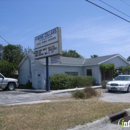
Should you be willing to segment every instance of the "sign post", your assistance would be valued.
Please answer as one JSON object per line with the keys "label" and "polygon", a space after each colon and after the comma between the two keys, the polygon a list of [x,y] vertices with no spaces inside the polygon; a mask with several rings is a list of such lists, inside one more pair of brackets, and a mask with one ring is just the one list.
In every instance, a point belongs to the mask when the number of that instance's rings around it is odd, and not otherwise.
{"label": "sign post", "polygon": [[46,57],[46,91],[50,91],[50,86],[49,73],[49,66],[48,57]]}
{"label": "sign post", "polygon": [[34,41],[35,49],[35,59],[39,59],[46,58],[46,91],[50,91],[49,73],[49,57],[61,54],[62,52],[62,48],[61,33],[61,28],[59,27],[57,27],[40,35],[36,36],[34,40],[35,42]]}

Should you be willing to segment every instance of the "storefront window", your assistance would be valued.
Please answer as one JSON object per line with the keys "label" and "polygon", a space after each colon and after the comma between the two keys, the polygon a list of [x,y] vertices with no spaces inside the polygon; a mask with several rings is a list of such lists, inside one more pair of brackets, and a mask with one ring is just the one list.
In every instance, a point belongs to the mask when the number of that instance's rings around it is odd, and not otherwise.
{"label": "storefront window", "polygon": [[78,72],[66,72],[64,73],[72,76],[77,76],[78,74]]}

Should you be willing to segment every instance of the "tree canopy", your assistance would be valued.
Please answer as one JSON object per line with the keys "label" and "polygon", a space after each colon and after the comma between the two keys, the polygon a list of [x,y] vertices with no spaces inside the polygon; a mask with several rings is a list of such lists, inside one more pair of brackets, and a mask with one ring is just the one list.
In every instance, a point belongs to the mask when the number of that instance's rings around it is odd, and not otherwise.
{"label": "tree canopy", "polygon": [[127,59],[127,61],[130,61],[130,55]]}
{"label": "tree canopy", "polygon": [[67,51],[62,51],[62,56],[68,57],[79,58],[83,58],[83,56],[82,56],[77,52],[75,51],[77,50],[68,50],[70,51],[65,50]]}
{"label": "tree canopy", "polygon": [[15,68],[13,64],[14,63],[11,63],[5,60],[0,60],[0,73],[1,73],[5,76],[9,76],[14,73],[16,69]]}
{"label": "tree canopy", "polygon": [[3,51],[3,46],[4,45],[0,44],[0,59],[2,59]]}
{"label": "tree canopy", "polygon": [[23,49],[21,45],[15,45],[9,44],[6,46],[4,46],[3,53],[3,60],[5,60],[9,62],[14,64],[14,66],[18,66],[18,65],[24,56],[23,53]]}
{"label": "tree canopy", "polygon": [[21,45],[15,45],[9,44],[5,46],[4,46],[0,44],[0,73],[4,74],[5,76],[9,76],[14,72],[16,71],[19,64],[25,55],[29,53],[33,53],[33,50],[32,49],[28,47],[29,48],[24,48],[24,51],[23,48]]}
{"label": "tree canopy", "polygon": [[91,55],[91,58],[97,58],[99,56],[97,55],[93,54],[95,55]]}
{"label": "tree canopy", "polygon": [[23,47],[20,45],[15,45],[9,44],[5,46],[4,47],[1,43],[0,46],[0,73],[1,73],[6,76],[10,76],[14,72],[16,71],[18,66],[20,62],[23,58],[25,55],[23,54],[25,54],[23,50]]}

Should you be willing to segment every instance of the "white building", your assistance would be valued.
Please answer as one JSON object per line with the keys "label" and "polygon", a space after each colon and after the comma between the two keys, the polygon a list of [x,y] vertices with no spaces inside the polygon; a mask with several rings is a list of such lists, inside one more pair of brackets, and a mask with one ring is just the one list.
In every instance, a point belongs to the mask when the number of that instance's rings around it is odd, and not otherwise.
{"label": "white building", "polygon": [[[49,74],[50,76],[54,74],[60,73],[64,73],[72,75],[78,75],[83,76],[88,75],[93,76],[93,77],[97,82],[97,83],[101,84],[102,80],[101,78],[100,67],[101,64],[107,64],[114,63],[115,67],[117,68],[121,66],[128,66],[129,64],[125,58],[118,54],[114,54],[114,55],[101,56],[101,57],[86,59],[76,58],[64,57],[60,56],[60,63],[55,64],[51,64],[49,58]],[[26,84],[29,79],[32,83],[32,87],[36,89],[46,89],[45,85],[46,77],[46,66],[45,59],[35,60],[35,58],[33,54],[30,54],[26,55],[19,65],[18,69],[19,71],[19,83],[22,84]]]}

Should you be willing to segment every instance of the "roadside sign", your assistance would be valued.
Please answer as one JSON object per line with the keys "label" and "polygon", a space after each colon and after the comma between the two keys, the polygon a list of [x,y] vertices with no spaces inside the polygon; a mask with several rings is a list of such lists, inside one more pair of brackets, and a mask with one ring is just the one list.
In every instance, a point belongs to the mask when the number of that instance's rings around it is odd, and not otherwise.
{"label": "roadside sign", "polygon": [[62,53],[62,49],[61,36],[61,28],[59,27],[57,27],[40,35],[36,36],[34,40],[35,50],[35,57],[36,59],[40,59],[46,57],[57,55]]}
{"label": "roadside sign", "polygon": [[57,56],[52,56],[51,59],[51,64],[54,64],[61,63],[61,59],[60,55],[55,55]]}

